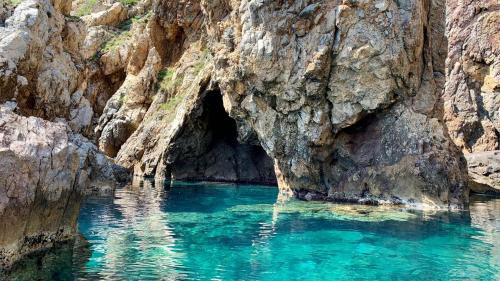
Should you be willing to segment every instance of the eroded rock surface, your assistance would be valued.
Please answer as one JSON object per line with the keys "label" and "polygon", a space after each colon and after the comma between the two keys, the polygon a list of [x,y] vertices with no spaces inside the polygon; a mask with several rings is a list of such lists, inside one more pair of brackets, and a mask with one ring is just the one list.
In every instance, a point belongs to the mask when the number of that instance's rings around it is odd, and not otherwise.
{"label": "eroded rock surface", "polygon": [[[0,26],[0,102],[17,101],[12,110],[22,115],[34,115],[57,123],[5,113],[0,120],[9,120],[0,132],[3,160],[25,168],[29,177],[3,165],[0,172],[20,180],[4,182],[1,190],[2,223],[14,221],[17,225],[0,239],[6,263],[25,253],[70,236],[73,230],[80,196],[87,192],[100,192],[123,175],[89,142],[76,133],[82,133],[92,138],[100,149],[136,175],[159,178],[277,183],[281,191],[308,200],[329,200],[376,204],[405,204],[419,208],[465,208],[468,202],[466,163],[455,143],[465,152],[498,149],[497,109],[498,78],[496,34],[498,7],[486,0],[469,3],[446,1],[380,0],[347,1],[173,0],[143,1],[134,7],[102,3],[81,20],[70,16],[70,1],[26,0]],[[478,161],[477,174],[490,180],[491,170]],[[31,206],[18,213],[12,211],[22,205]],[[37,138],[25,137],[36,132]]]}
{"label": "eroded rock surface", "polygon": [[486,151],[499,150],[500,122],[500,5],[497,0],[479,0],[477,1],[447,1],[448,16],[446,30],[449,42],[448,47],[446,91],[444,97],[444,109],[446,124],[453,140],[465,153]]}
{"label": "eroded rock surface", "polygon": [[83,67],[79,49],[84,38],[85,27],[82,22],[69,20],[65,16],[68,12],[65,3],[70,1],[55,1],[54,6],[50,0],[29,0],[21,2],[11,17],[6,20],[5,27],[0,27],[0,102],[14,100],[18,103],[19,113],[24,115],[35,116],[50,120],[58,118],[64,118],[68,120],[75,132],[80,132],[90,125],[93,111],[88,101],[78,90],[82,82]]}
{"label": "eroded rock surface", "polygon": [[202,1],[207,14],[208,30],[213,42],[210,46],[215,54],[215,77],[224,95],[224,106],[240,125],[240,138],[256,133],[264,149],[275,161],[280,188],[299,194],[312,194],[307,197],[355,202],[402,203],[427,207],[463,207],[467,201],[468,191],[463,173],[465,164],[449,139],[434,105],[441,90],[436,71],[444,72],[442,61],[434,58],[442,50],[443,33],[437,32],[444,27],[444,1],[294,1],[285,3],[273,1],[232,1],[221,3]]}
{"label": "eroded rock surface", "polygon": [[446,88],[443,96],[444,104],[444,116],[451,138],[455,143],[466,155],[468,162],[469,173],[471,188],[474,192],[498,193],[498,176],[496,170],[500,157],[495,151],[499,149],[500,123],[499,113],[500,109],[500,8],[498,1],[484,0],[478,1],[447,1],[448,16],[446,30],[449,42],[448,47],[446,82]]}
{"label": "eroded rock surface", "polygon": [[487,151],[485,152],[481,152],[465,154],[468,164],[468,169],[470,180],[470,186],[472,191],[478,193],[500,194],[500,151]]}
{"label": "eroded rock surface", "polygon": [[[273,1],[191,1],[159,1],[155,3],[153,19],[167,35],[161,40],[167,48],[158,51],[162,64],[172,71],[173,90],[153,92],[139,126],[123,117],[111,117],[111,123],[133,124],[130,130],[116,130],[116,134],[101,134],[101,138],[113,144],[109,154],[117,153],[117,161],[140,175],[175,178],[176,151],[184,151],[186,159],[206,143],[203,126],[190,126],[202,112],[203,94],[218,88],[222,94],[224,107],[237,124],[238,143],[261,146],[272,159],[281,190],[303,198],[368,203],[401,203],[424,208],[462,208],[468,203],[468,192],[465,161],[450,139],[443,125],[440,96],[444,89],[447,46],[445,35],[445,1],[294,1],[285,3]],[[213,64],[212,70],[198,66],[203,71],[185,71],[204,57],[192,49],[195,44],[208,48],[210,55],[206,64]],[[174,144],[183,131],[199,137],[186,152]],[[168,108],[172,100],[177,107]],[[174,113],[176,118],[164,118]]]}
{"label": "eroded rock surface", "polygon": [[0,267],[9,266],[25,254],[51,246],[57,242],[70,239],[75,232],[79,206],[82,195],[96,189],[104,189],[113,190],[119,179],[119,174],[115,177],[116,169],[112,161],[99,153],[94,145],[80,135],[73,134],[67,124],[50,122],[36,117],[23,117],[10,112],[14,107],[2,106],[0,112]]}

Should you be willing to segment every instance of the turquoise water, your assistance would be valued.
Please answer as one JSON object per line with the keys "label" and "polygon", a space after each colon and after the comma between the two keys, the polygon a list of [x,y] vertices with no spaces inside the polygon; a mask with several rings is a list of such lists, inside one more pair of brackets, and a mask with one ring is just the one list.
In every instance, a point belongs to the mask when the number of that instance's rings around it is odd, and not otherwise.
{"label": "turquoise water", "polygon": [[458,280],[500,280],[500,199],[476,198],[472,204],[470,213],[433,213],[411,212],[399,209],[295,201],[277,202],[277,189],[272,187],[211,184],[179,184],[166,190],[147,184],[118,190],[114,199],[89,199],[83,204],[79,221],[79,229],[82,236],[71,249],[61,250],[38,264],[50,264],[44,271],[44,276],[51,279],[103,280]]}

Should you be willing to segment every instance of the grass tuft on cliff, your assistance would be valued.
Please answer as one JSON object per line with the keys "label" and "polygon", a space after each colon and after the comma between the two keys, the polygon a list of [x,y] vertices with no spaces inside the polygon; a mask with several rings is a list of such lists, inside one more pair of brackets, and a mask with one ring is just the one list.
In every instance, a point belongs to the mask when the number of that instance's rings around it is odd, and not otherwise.
{"label": "grass tuft on cliff", "polygon": [[124,5],[131,6],[132,6],[138,3],[140,1],[138,0],[120,0],[118,1]]}
{"label": "grass tuft on cliff", "polygon": [[159,109],[165,112],[162,116],[162,120],[168,122],[172,121],[175,116],[176,109],[182,101],[184,97],[183,91],[175,91],[177,87],[181,85],[183,81],[183,75],[177,74],[174,68],[169,67],[160,71],[158,75],[158,84],[159,90],[164,92],[168,95],[167,100],[163,103],[159,105]]}
{"label": "grass tuft on cliff", "polygon": [[130,31],[123,31],[116,36],[105,42],[101,50],[104,53],[115,50],[116,49],[120,46],[124,44],[130,39],[132,35]]}
{"label": "grass tuft on cliff", "polygon": [[[94,9],[98,4],[99,6],[99,0],[85,0],[78,8],[75,13],[79,17],[91,14]],[[11,0],[14,1],[16,0]]]}
{"label": "grass tuft on cliff", "polygon": [[8,0],[8,3],[11,2],[9,3],[15,7],[17,7],[17,5],[18,5],[23,1],[21,0]]}
{"label": "grass tuft on cliff", "polygon": [[115,36],[103,44],[101,48],[101,52],[104,53],[115,50],[119,47],[127,42],[132,38],[132,34],[131,30],[133,25],[139,25],[146,24],[151,17],[151,13],[148,13],[142,16],[136,16],[132,18],[125,21],[118,26],[118,31]]}
{"label": "grass tuft on cliff", "polygon": [[161,104],[159,108],[163,110],[169,112],[173,111],[179,105],[183,98],[183,96],[179,94],[169,98],[166,102]]}
{"label": "grass tuft on cliff", "polygon": [[171,68],[167,68],[165,69],[160,71],[158,75],[158,81],[159,89],[165,91],[171,91],[175,89],[176,87],[180,86],[183,80],[181,76],[182,75],[176,75],[175,69]]}

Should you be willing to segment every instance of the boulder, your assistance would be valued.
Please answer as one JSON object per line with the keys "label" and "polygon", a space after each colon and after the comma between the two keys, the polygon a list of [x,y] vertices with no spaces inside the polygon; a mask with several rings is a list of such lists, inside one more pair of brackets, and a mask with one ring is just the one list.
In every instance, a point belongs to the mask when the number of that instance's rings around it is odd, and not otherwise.
{"label": "boulder", "polygon": [[115,2],[109,9],[81,17],[88,27],[103,25],[111,26],[115,26],[119,24],[123,21],[128,18],[128,12],[126,7],[120,2]]}
{"label": "boulder", "polygon": [[496,194],[500,194],[500,151],[490,151],[465,154],[466,159],[468,164],[469,184],[472,192],[479,193]]}
{"label": "boulder", "polygon": [[55,243],[71,239],[75,233],[80,202],[83,195],[97,189],[113,190],[118,180],[114,176],[114,171],[118,171],[111,160],[99,153],[94,145],[80,135],[74,134],[65,123],[55,123],[34,117],[23,117],[12,113],[13,106],[1,106],[0,111],[0,230],[0,267],[7,267],[23,256],[34,251],[50,247]]}

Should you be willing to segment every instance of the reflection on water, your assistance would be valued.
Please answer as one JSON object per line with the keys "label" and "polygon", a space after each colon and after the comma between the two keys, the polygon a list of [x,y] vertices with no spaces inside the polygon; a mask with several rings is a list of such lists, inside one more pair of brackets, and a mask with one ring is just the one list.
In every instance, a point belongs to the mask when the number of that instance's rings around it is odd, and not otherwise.
{"label": "reflection on water", "polygon": [[91,256],[85,271],[78,274],[78,279],[85,280],[107,279],[116,276],[120,276],[124,271],[124,265],[133,270],[140,267],[141,273],[141,279],[154,279],[158,276],[167,276],[175,281],[184,276],[180,262],[184,254],[175,250],[179,239],[175,235],[172,228],[169,224],[169,216],[160,208],[168,194],[161,188],[155,188],[152,182],[145,182],[147,184],[139,183],[118,192],[112,203],[107,200],[89,200],[79,219],[79,228],[88,231],[83,231],[86,237],[93,246]]}
{"label": "reflection on water", "polygon": [[500,280],[500,198],[474,197],[469,212],[455,213],[440,212],[430,213],[410,211],[399,208],[361,206],[299,201],[277,202],[277,188],[222,184],[193,184],[177,183],[166,189],[161,185],[145,182],[117,191],[115,198],[101,199],[89,199],[82,207],[78,228],[86,239],[78,239],[75,246],[71,245],[35,258],[18,266],[9,278],[20,280],[33,280],[34,273],[42,280],[295,280],[409,279],[467,279]]}

